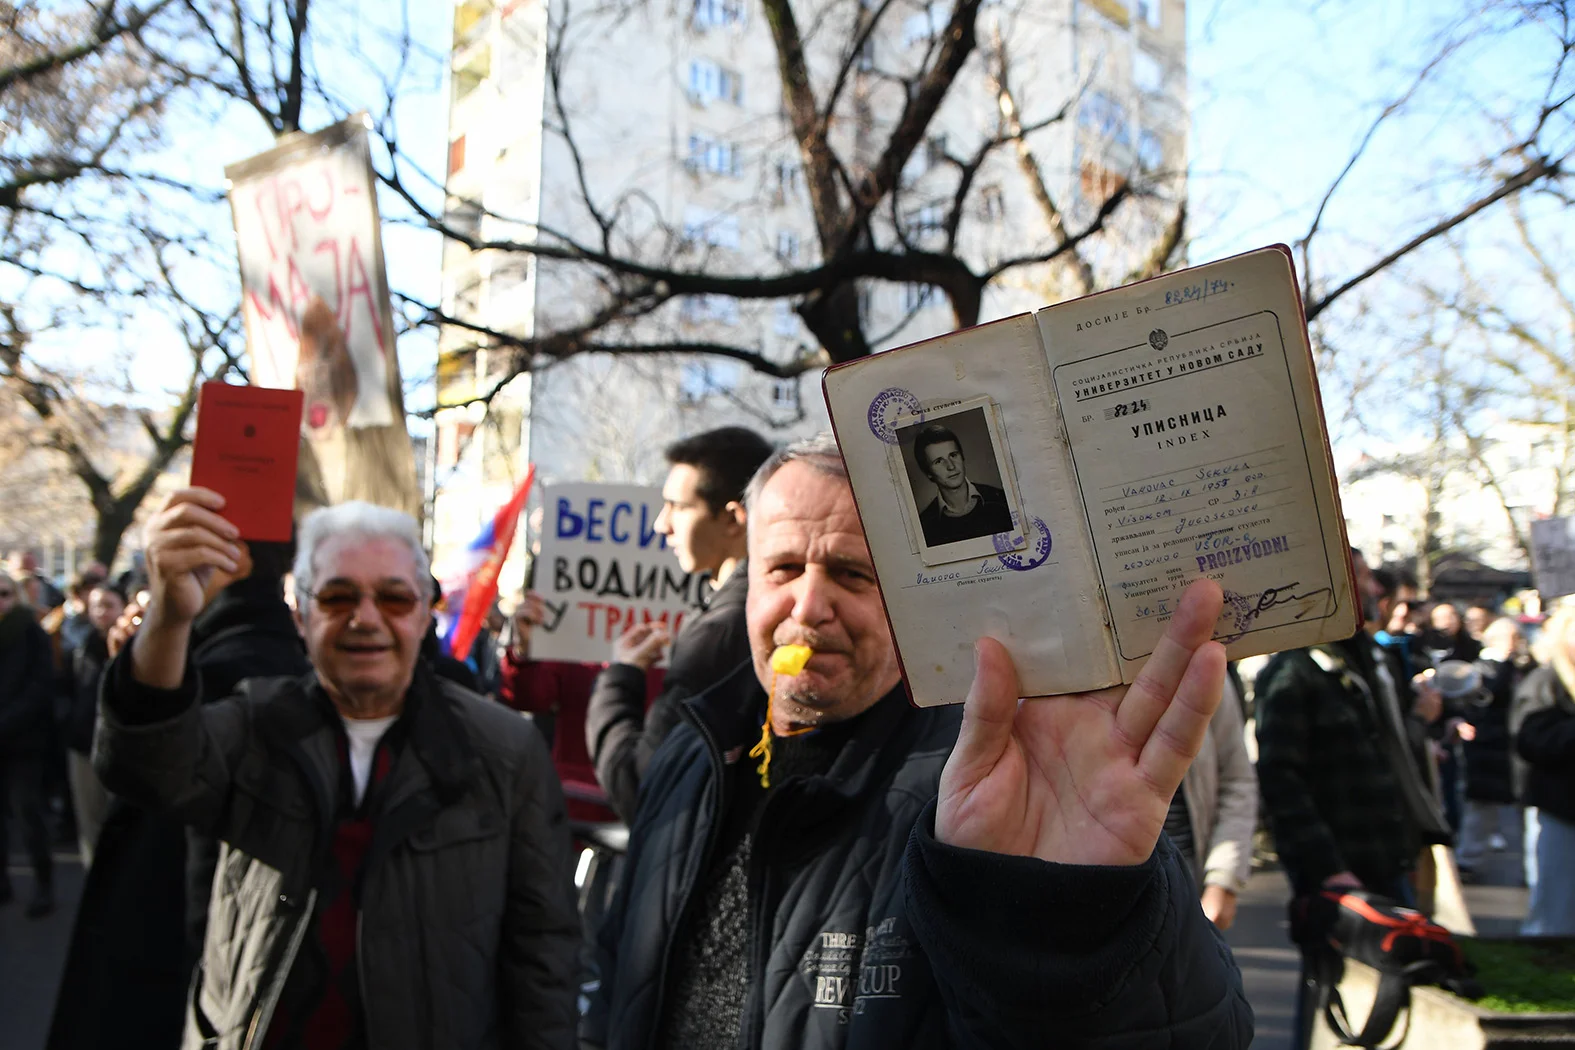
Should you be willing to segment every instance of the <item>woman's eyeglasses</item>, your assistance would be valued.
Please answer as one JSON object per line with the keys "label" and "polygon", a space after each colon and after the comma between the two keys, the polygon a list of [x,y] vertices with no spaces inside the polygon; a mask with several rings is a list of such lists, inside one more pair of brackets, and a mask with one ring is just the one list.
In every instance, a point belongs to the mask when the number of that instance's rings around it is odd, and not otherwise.
{"label": "woman's eyeglasses", "polygon": [[[365,593],[360,588],[349,586],[329,585],[311,595],[317,607],[326,614],[335,617],[349,615],[361,606]],[[371,594],[374,605],[385,616],[400,617],[411,613],[420,602],[419,596],[407,590],[375,590]]]}

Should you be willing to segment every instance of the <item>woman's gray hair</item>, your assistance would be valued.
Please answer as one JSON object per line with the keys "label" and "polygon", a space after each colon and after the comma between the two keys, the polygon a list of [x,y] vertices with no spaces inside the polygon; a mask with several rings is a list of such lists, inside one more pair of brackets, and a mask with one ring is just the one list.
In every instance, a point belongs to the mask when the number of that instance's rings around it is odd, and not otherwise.
{"label": "woman's gray hair", "polygon": [[745,489],[744,502],[747,511],[752,513],[761,492],[772,476],[789,462],[799,461],[819,473],[848,482],[847,468],[833,434],[829,431],[823,431],[815,436],[792,443],[777,451],[760,466]]}
{"label": "woman's gray hair", "polygon": [[404,512],[362,501],[351,501],[313,510],[302,521],[297,540],[297,551],[292,570],[297,609],[307,608],[305,598],[313,593],[316,573],[315,556],[320,547],[330,539],[349,536],[364,540],[387,538],[403,542],[410,548],[415,565],[415,585],[419,593],[430,598],[430,561],[421,543],[420,530],[416,519]]}

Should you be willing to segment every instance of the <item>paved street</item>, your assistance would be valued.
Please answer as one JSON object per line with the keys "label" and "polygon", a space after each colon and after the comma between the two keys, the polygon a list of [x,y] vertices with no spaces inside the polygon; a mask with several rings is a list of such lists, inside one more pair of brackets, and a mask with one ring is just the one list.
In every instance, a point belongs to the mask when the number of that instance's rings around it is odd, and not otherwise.
{"label": "paved street", "polygon": [[[1227,937],[1242,971],[1246,993],[1257,1017],[1254,1050],[1288,1050],[1295,991],[1300,959],[1288,940],[1285,915],[1290,888],[1279,870],[1265,870],[1254,873],[1239,903],[1238,920]],[[1527,891],[1520,886],[1520,854],[1513,850],[1491,855],[1481,864],[1479,883],[1465,886],[1466,901],[1480,936],[1504,936],[1517,933],[1526,908]]]}
{"label": "paved street", "polygon": [[[0,1050],[39,1050],[43,1045],[82,876],[74,854],[58,854],[60,909],[46,920],[31,922],[23,918],[21,906],[32,883],[22,854],[13,852],[9,867],[20,901],[0,910]],[[1293,999],[1298,966],[1297,956],[1286,939],[1284,919],[1288,890],[1283,875],[1275,869],[1255,873],[1240,903],[1237,923],[1228,937],[1244,976],[1246,991],[1257,1018],[1255,1050],[1288,1050]],[[1509,885],[1479,885],[1467,887],[1468,902],[1480,933],[1513,933],[1525,908],[1525,890]],[[1519,854],[1507,853],[1493,857],[1482,873],[1486,879],[1511,885],[1515,880]]]}
{"label": "paved street", "polygon": [[0,1050],[40,1050],[47,1034],[56,987],[63,964],[83,875],[75,851],[56,854],[57,911],[43,920],[29,921],[22,912],[32,888],[32,874],[23,854],[18,849],[9,856],[9,874],[18,900],[0,910]]}
{"label": "paved street", "polygon": [[1285,930],[1286,902],[1289,896],[1288,884],[1278,870],[1255,872],[1239,902],[1237,920],[1227,937],[1241,969],[1248,999],[1254,1010],[1256,1023],[1255,1050],[1285,1050],[1289,1047],[1295,989],[1299,968],[1299,956],[1289,943]]}

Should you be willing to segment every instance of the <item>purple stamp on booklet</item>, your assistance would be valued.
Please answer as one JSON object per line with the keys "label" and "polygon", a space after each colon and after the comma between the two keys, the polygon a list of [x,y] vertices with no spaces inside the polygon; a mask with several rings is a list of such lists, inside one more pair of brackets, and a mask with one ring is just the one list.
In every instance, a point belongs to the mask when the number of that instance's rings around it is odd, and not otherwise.
{"label": "purple stamp on booklet", "polygon": [[1028,571],[1038,567],[1047,561],[1052,548],[1052,537],[1047,525],[1041,518],[1033,517],[1032,522],[1037,535],[1033,544],[1031,553],[1026,551],[1019,552],[1013,549],[1014,533],[1001,533],[993,537],[998,559],[1006,568],[1016,571]]}
{"label": "purple stamp on booklet", "polygon": [[881,391],[872,401],[868,410],[868,422],[871,433],[884,443],[891,445],[900,444],[896,431],[896,421],[905,417],[917,417],[919,422],[924,422],[924,413],[922,405],[914,395],[905,389],[893,387]]}
{"label": "purple stamp on booklet", "polygon": [[1217,640],[1228,645],[1239,639],[1246,633],[1258,611],[1250,598],[1230,589],[1223,589],[1224,604],[1220,619],[1222,623],[1226,621],[1230,622],[1230,633],[1220,635]]}

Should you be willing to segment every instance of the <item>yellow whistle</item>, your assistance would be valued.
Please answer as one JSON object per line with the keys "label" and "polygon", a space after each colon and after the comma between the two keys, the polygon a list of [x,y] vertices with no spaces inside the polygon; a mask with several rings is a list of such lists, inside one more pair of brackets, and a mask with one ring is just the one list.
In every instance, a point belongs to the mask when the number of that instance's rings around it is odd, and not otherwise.
{"label": "yellow whistle", "polygon": [[810,647],[799,644],[786,644],[778,647],[773,651],[770,662],[771,669],[776,673],[794,677],[801,673],[814,652]]}

